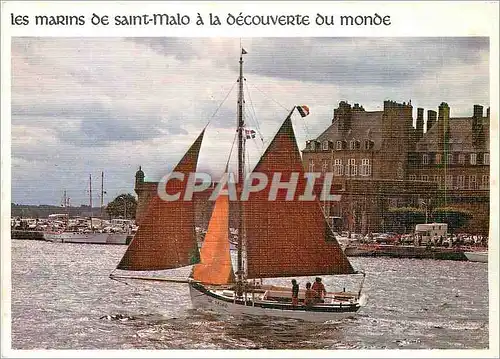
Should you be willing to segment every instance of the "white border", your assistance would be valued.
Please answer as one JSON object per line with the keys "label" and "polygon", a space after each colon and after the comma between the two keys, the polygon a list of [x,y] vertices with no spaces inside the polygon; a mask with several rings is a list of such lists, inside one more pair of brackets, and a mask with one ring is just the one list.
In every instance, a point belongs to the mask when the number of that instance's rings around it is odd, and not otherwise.
{"label": "white border", "polygon": [[[162,351],[137,350],[115,351],[39,351],[10,350],[10,323],[10,244],[9,240],[11,171],[10,163],[10,38],[16,36],[77,36],[113,37],[139,36],[246,37],[297,37],[320,36],[335,37],[358,36],[368,37],[449,36],[490,36],[490,99],[491,114],[490,129],[491,157],[490,246],[489,281],[490,297],[489,350],[404,350],[336,351],[334,356],[345,357],[424,357],[498,357],[498,310],[499,304],[498,249],[499,230],[498,206],[499,190],[498,181],[499,159],[498,123],[499,33],[498,2],[301,2],[91,2],[3,1],[2,6],[2,30],[1,47],[2,51],[1,154],[1,170],[2,284],[2,355],[20,357],[160,357],[168,356],[181,357],[255,357],[256,351],[180,351],[176,350]],[[290,26],[241,27],[225,25],[225,17],[221,16],[222,25],[198,27],[194,25],[183,27],[138,27],[121,28],[114,26],[100,27],[91,25],[68,27],[10,26],[10,12],[27,15],[42,14],[106,14],[187,13],[194,21],[198,12],[206,19],[210,12],[222,15],[229,13],[272,15],[284,13],[310,15],[311,26]],[[391,16],[391,25],[371,28],[355,27],[321,27],[313,24],[317,12],[330,15],[353,14],[371,15],[376,13]],[[257,352],[259,356],[272,357],[302,357],[306,354],[316,357],[332,357],[332,351],[264,351]]]}

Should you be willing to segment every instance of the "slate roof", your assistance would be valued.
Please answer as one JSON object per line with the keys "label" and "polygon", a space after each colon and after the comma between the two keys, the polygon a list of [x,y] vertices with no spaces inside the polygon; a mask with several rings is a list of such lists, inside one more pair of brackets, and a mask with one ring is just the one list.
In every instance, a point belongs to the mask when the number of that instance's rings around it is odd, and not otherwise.
{"label": "slate roof", "polygon": [[[476,147],[473,143],[472,123],[473,119],[472,117],[462,117],[458,118],[450,118],[449,122],[450,130],[449,143],[451,152],[489,152],[489,118],[485,117],[482,118],[484,137],[484,143]],[[438,146],[440,139],[439,126],[437,121],[423,136],[417,143],[416,148],[416,152],[438,152]]]}
{"label": "slate roof", "polygon": [[344,133],[338,128],[339,120],[333,123],[320,135],[315,139],[321,143],[326,140],[332,141],[335,144],[337,140],[344,140],[348,142],[353,139],[363,142],[365,140],[372,140],[374,143],[374,150],[378,150],[381,148],[382,138],[382,119],[383,111],[375,111],[371,112],[361,111],[353,111],[350,130],[349,130]]}

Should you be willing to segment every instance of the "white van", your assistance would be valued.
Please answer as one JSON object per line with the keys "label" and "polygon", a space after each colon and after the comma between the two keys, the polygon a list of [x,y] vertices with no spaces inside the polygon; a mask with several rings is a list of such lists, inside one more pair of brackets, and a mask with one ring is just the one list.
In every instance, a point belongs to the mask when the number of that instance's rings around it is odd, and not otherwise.
{"label": "white van", "polygon": [[428,244],[426,243],[431,242],[435,243],[442,237],[444,241],[447,239],[447,235],[448,223],[429,223],[427,224],[417,224],[415,228],[415,243]]}

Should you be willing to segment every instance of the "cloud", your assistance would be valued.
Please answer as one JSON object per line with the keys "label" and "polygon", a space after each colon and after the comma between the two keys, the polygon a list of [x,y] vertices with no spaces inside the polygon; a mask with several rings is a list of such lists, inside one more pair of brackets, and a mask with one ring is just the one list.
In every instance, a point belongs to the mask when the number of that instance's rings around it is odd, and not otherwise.
{"label": "cloud", "polygon": [[[373,85],[407,86],[424,74],[455,65],[471,65],[482,64],[482,55],[489,52],[489,39],[484,37],[464,37],[460,38],[286,38],[246,39],[244,47],[248,52],[247,73],[268,77],[343,85],[363,84]],[[138,39],[132,40],[146,45],[159,53],[188,61],[199,58],[207,57],[211,58],[204,39],[190,39],[186,41],[168,38]],[[228,67],[236,71],[238,64],[233,60],[237,45],[228,41],[222,46],[216,46],[217,50],[226,50],[226,56],[217,56],[213,63],[220,67]]]}
{"label": "cloud", "polygon": [[[219,173],[227,161],[235,135],[238,65],[240,38],[44,38],[12,38],[12,201],[22,203],[58,203],[63,190],[67,188],[76,204],[88,202],[88,177],[91,173],[97,179],[104,170],[108,200],[123,192],[133,192],[135,170],[142,165],[148,179],[157,180],[176,163],[203,128],[209,123],[199,160],[199,168]],[[318,135],[331,123],[333,110],[341,100],[360,103],[369,111],[380,110],[385,99],[404,101],[411,99],[413,106],[436,109],[441,101],[449,102],[452,116],[470,116],[474,102],[489,106],[489,43],[487,38],[244,38],[243,45],[248,52],[245,56],[245,118],[247,126],[258,131],[258,138],[248,142],[248,156],[252,166],[269,143],[282,121],[294,105],[308,104],[312,114],[304,119],[292,116],[299,147],[303,148],[305,141]]]}

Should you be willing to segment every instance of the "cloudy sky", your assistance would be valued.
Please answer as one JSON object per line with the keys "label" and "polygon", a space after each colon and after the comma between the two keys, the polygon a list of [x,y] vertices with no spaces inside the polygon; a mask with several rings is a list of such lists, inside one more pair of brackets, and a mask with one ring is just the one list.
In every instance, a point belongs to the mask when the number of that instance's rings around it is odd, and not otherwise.
{"label": "cloudy sky", "polygon": [[[173,166],[206,124],[210,121],[202,149],[199,168],[218,174],[229,155],[234,135],[240,39],[222,38],[157,38],[12,38],[12,202],[27,204],[60,204],[63,190],[67,190],[72,205],[88,204],[89,173],[93,176],[93,188],[100,188],[100,172],[105,172],[105,204],[123,191],[133,193],[135,172],[141,164],[148,180],[157,180]],[[304,119],[295,114],[293,120],[300,148],[304,147],[306,139],[316,137],[330,124],[333,110],[341,99],[362,104],[367,111],[381,110],[386,99],[402,102],[411,99],[415,117],[417,106],[435,110],[443,100],[451,106],[451,117],[471,116],[473,103],[489,106],[489,42],[486,38],[244,38],[241,42],[248,53],[245,57],[245,76],[246,120],[249,128],[260,130],[262,137],[248,142],[248,154],[253,165],[294,104],[308,104],[312,114]],[[100,202],[97,192],[93,201]]]}

